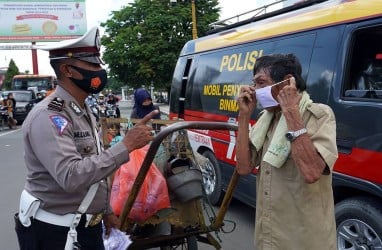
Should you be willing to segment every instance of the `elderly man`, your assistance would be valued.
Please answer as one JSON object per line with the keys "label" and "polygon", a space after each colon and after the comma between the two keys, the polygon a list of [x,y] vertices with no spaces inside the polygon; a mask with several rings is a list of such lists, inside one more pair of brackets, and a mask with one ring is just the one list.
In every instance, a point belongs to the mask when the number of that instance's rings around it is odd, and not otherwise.
{"label": "elderly man", "polygon": [[[329,106],[323,104],[313,103],[305,89],[306,85],[301,75],[302,70],[298,59],[292,54],[285,55],[277,54],[260,57],[255,64],[254,69],[253,86],[242,87],[238,98],[239,112],[238,120],[239,124],[237,144],[237,170],[239,174],[249,174],[255,167],[259,167],[257,182],[255,239],[256,250],[272,250],[336,250],[336,232],[332,186],[332,170],[337,157],[335,116]],[[258,119],[255,125],[249,130],[248,126],[251,115],[258,103],[265,109]]]}

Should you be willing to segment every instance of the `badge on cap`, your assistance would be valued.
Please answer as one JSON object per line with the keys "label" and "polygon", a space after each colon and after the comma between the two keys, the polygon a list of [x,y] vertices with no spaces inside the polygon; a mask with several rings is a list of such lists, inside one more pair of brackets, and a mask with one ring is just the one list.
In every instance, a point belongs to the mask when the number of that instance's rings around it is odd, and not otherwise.
{"label": "badge on cap", "polygon": [[52,122],[58,131],[59,135],[61,136],[63,133],[65,129],[69,123],[67,119],[65,117],[58,115],[52,115],[54,116],[50,116],[50,118]]}

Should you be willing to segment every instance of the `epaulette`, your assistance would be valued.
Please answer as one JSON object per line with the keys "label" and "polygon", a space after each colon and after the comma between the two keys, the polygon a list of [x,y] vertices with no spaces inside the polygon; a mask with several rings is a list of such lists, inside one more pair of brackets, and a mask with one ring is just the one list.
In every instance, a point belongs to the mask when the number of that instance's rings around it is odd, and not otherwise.
{"label": "epaulette", "polygon": [[311,112],[315,118],[319,119],[324,116],[333,112],[331,110],[327,105],[319,103],[318,103],[313,103],[308,105],[307,110]]}
{"label": "epaulette", "polygon": [[58,97],[55,97],[48,105],[48,109],[51,110],[59,112],[63,111],[65,105],[65,101],[62,99]]}
{"label": "epaulette", "polygon": [[82,110],[81,109],[75,102],[71,101],[69,104],[69,106],[73,111],[74,113],[78,115],[78,116],[83,114]]}

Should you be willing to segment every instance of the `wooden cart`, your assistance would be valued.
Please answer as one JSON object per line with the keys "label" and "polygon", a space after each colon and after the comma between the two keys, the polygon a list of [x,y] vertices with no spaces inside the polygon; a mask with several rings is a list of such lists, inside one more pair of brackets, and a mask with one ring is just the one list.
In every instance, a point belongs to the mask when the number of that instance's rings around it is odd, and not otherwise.
{"label": "wooden cart", "polygon": [[[171,206],[175,208],[175,212],[161,218],[156,217],[148,219],[143,225],[139,225],[129,220],[128,216],[151,164],[156,156],[158,150],[165,140],[169,138],[174,132],[190,129],[215,130],[237,130],[237,124],[221,122],[178,121],[152,120],[153,123],[168,125],[156,135],[149,148],[120,217],[121,221],[121,230],[130,235],[133,242],[128,249],[145,249],[157,247],[161,249],[185,249],[198,250],[197,242],[201,242],[212,245],[217,249],[221,249],[221,245],[215,238],[212,233],[217,233],[221,231],[223,226],[224,217],[228,209],[233,193],[235,187],[238,181],[239,176],[235,170],[233,174],[223,200],[217,212],[212,218],[206,218],[202,207],[209,201],[205,199],[194,200],[187,202],[171,201]],[[162,234],[150,234],[135,229],[147,226],[156,226],[164,222],[170,224],[170,233]],[[120,118],[111,119],[105,117],[101,122],[103,133],[105,147],[108,147],[107,142],[106,131],[108,123],[126,123],[137,122],[138,120],[131,120]]]}

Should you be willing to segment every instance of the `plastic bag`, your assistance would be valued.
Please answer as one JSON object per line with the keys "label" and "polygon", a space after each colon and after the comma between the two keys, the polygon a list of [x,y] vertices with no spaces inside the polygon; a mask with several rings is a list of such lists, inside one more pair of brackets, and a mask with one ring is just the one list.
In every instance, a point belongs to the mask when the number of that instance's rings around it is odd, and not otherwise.
{"label": "plastic bag", "polygon": [[106,238],[105,233],[105,227],[106,226],[102,225],[103,229],[103,239],[105,250],[126,250],[128,247],[132,242],[129,235],[127,235],[123,232],[118,229],[114,228],[111,229],[110,235]]}
{"label": "plastic bag", "polygon": [[[136,222],[143,222],[158,211],[165,208],[170,208],[170,201],[166,181],[161,172],[157,168],[154,163],[152,163],[147,174],[131,210],[128,216],[131,219]],[[111,206],[115,214],[118,216],[122,213],[123,208],[128,197],[146,154],[148,149],[148,146],[135,150],[129,154],[130,160],[119,168],[116,173],[113,181],[110,200]]]}

